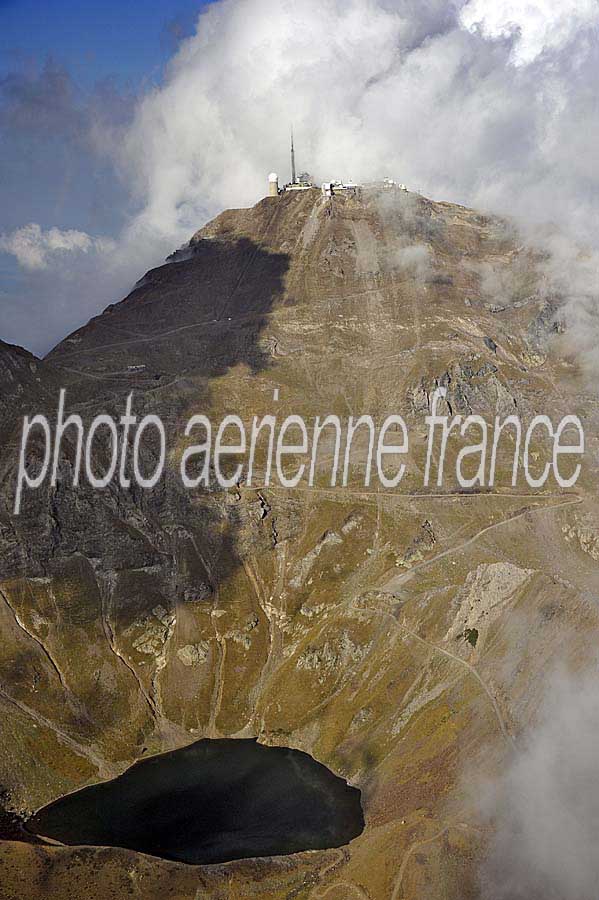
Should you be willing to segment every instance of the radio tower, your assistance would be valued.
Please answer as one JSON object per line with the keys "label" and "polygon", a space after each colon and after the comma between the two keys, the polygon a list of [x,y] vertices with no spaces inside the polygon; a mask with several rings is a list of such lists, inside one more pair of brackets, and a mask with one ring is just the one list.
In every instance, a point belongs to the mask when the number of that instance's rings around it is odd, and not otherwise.
{"label": "radio tower", "polygon": [[291,128],[291,168],[292,184],[296,184],[296,178],[295,157],[293,136],[293,128]]}

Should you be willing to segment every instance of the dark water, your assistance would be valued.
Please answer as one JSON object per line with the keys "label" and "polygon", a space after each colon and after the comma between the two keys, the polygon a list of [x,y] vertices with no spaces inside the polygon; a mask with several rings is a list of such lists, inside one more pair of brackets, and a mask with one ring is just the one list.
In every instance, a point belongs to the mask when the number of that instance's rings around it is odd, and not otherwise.
{"label": "dark water", "polygon": [[359,792],[307,754],[295,750],[262,746],[253,740],[201,740],[188,747],[140,761],[116,779],[78,791],[46,806],[28,821],[28,830],[66,844],[111,846],[132,849],[168,859],[195,864],[215,863],[256,856],[281,855],[308,849],[321,849],[341,846],[362,832],[364,824]]}

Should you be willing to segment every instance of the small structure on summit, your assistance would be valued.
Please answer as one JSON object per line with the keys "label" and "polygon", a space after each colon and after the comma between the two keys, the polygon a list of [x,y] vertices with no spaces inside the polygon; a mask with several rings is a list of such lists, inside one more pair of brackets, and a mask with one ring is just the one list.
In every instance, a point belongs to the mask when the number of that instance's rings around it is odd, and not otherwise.
{"label": "small structure on summit", "polygon": [[407,186],[402,183],[397,183],[394,179],[388,178],[384,178],[382,184],[385,189],[394,189],[403,191],[407,192],[408,190]]}
{"label": "small structure on summit", "polygon": [[[322,183],[321,188],[322,195],[326,198],[332,198],[335,194],[340,194],[357,196],[360,188],[367,187],[397,191],[407,191],[408,189],[405,184],[397,182],[390,178],[384,178],[383,180],[362,185],[353,181],[345,182],[337,179]],[[307,172],[303,172],[297,177],[296,170],[293,130],[291,130],[291,181],[280,188],[277,173],[271,173],[268,178],[269,186],[268,196],[275,197],[282,193],[292,191],[305,191],[315,187],[312,178]]]}
{"label": "small structure on summit", "polygon": [[324,197],[331,197],[336,194],[343,193],[356,194],[360,186],[360,185],[352,181],[345,183],[339,180],[335,180],[330,182],[324,182],[321,189]]}
{"label": "small structure on summit", "polygon": [[278,196],[279,191],[278,180],[278,175],[275,173],[271,173],[268,178],[269,184],[269,196],[274,197]]}
{"label": "small structure on summit", "polygon": [[314,187],[311,177],[306,171],[297,176],[296,173],[295,156],[293,130],[291,132],[291,182],[285,185],[283,190],[288,191],[306,190]]}
{"label": "small structure on summit", "polygon": [[296,172],[295,155],[293,131],[291,133],[291,181],[280,188],[278,181],[278,175],[274,172],[270,174],[268,178],[269,186],[268,197],[274,197],[284,192],[293,191],[303,191],[313,188],[314,186],[311,176],[307,172],[303,172],[297,177]]}

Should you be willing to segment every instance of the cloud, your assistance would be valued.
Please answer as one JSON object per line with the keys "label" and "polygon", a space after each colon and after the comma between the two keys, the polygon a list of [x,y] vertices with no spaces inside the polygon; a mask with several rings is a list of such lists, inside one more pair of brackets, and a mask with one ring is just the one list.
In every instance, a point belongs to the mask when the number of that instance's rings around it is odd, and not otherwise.
{"label": "cloud", "polygon": [[17,229],[8,235],[0,235],[0,250],[13,255],[22,267],[29,270],[42,269],[46,268],[59,257],[63,259],[66,255],[76,253],[107,253],[114,249],[114,242],[107,238],[92,237],[83,232],[75,230],[63,231],[55,227],[44,232],[36,222]]}
{"label": "cloud", "polygon": [[68,72],[51,61],[47,61],[40,75],[11,72],[0,79],[0,88],[2,96],[1,118],[3,126],[14,133],[25,132],[41,135],[45,132],[48,135],[66,134],[72,137],[84,137],[86,124],[84,112],[78,105],[76,88]]}
{"label": "cloud", "polygon": [[[545,280],[545,293],[550,299],[552,295],[562,300],[557,317],[565,326],[565,332],[558,342],[558,347],[563,353],[576,359],[591,382],[599,370],[597,347],[599,339],[599,247],[579,244],[566,234],[553,230],[550,234],[540,236],[539,245],[547,256],[541,270]],[[537,237],[533,233],[531,243]]]}
{"label": "cloud", "polygon": [[596,896],[599,879],[599,763],[597,753],[599,742],[599,675],[576,677],[562,673],[549,680],[547,693],[536,728],[526,736],[526,745],[515,756],[505,775],[491,788],[486,798],[487,812],[494,828],[490,851],[481,874],[483,900],[587,900]]}
{"label": "cloud", "polygon": [[[164,84],[140,101],[132,124],[118,145],[118,165],[141,208],[136,224],[176,242],[223,207],[249,205],[265,194],[265,177],[272,169],[287,177],[289,128],[293,118],[299,164],[321,181],[336,177],[366,180],[388,174],[429,195],[520,216],[527,221],[544,222],[558,217],[567,230],[587,238],[598,223],[599,180],[595,172],[595,140],[599,135],[599,118],[593,86],[599,71],[598,49],[588,39],[588,25],[599,22],[597,4],[584,15],[549,14],[542,4],[504,5],[502,14],[480,0],[455,8],[451,4],[356,0],[345,5],[332,0],[305,0],[300,14],[292,2],[220,0],[200,15],[196,34],[184,41],[170,66]],[[511,64],[514,52],[521,65]]]}
{"label": "cloud", "polygon": [[413,274],[417,281],[421,282],[425,282],[432,272],[432,256],[429,246],[422,244],[415,244],[402,247],[395,252],[395,263],[400,269]]}
{"label": "cloud", "polygon": [[[4,233],[0,267],[2,274],[1,320],[0,337],[43,354],[59,339],[112,301],[121,298],[135,280],[138,260],[132,259],[129,267],[116,267],[102,235],[117,238],[130,211],[130,192],[120,182],[102,136],[128,122],[134,99],[118,91],[110,81],[103,81],[87,91],[80,88],[66,70],[51,60],[40,69],[30,67],[0,79],[0,233]],[[87,250],[59,249],[64,240],[75,246],[87,246]],[[25,225],[29,222],[38,223],[40,234]],[[89,236],[89,242],[75,234],[63,235],[73,231]],[[11,249],[18,250],[21,259],[7,253]]]}
{"label": "cloud", "polygon": [[[457,3],[363,0],[342,4],[332,0],[305,0],[300,14],[292,2],[221,0],[200,15],[196,34],[183,42],[168,71],[164,84],[143,99],[119,146],[118,165],[141,208],[126,236],[129,245],[136,246],[135,230],[142,229],[147,247],[181,243],[201,222],[226,207],[249,205],[264,195],[266,174],[273,170],[288,175],[288,136],[292,117],[299,165],[322,181],[334,178],[366,180],[389,175],[428,195],[515,217],[531,240],[541,245],[546,222],[556,222],[573,246],[579,242],[599,251],[599,178],[595,159],[599,136],[599,115],[594,88],[599,72],[599,42],[592,40],[599,26],[599,6],[592,0],[556,4],[545,0]],[[598,288],[586,279],[584,307],[570,286],[580,281],[579,258],[571,251],[546,270],[547,277],[560,276],[550,289],[561,292],[568,307],[573,346],[595,345],[599,335]],[[592,357],[584,352],[584,363],[593,367]]]}
{"label": "cloud", "polygon": [[[111,118],[109,103],[99,104],[92,116],[69,115],[64,100],[47,99],[66,129],[80,138],[83,129],[89,151],[112,163],[123,187],[110,192],[116,214],[111,228],[86,220],[79,227],[87,233],[110,233],[117,241],[111,273],[99,269],[93,289],[98,307],[115,298],[108,291],[125,292],[144,269],[158,263],[220,209],[251,205],[265,195],[267,173],[277,170],[283,181],[289,174],[288,144],[291,119],[294,125],[298,166],[323,181],[335,178],[363,180],[391,176],[430,196],[516,217],[532,232],[547,221],[556,221],[570,240],[599,250],[599,176],[596,165],[599,125],[595,86],[599,72],[599,8],[593,0],[569,0],[561,5],[548,0],[469,0],[348,0],[305,0],[300,7],[290,0],[220,0],[203,8],[194,33],[180,44],[161,84]],[[75,308],[64,329],[78,325],[81,317]],[[22,129],[35,118],[19,113]],[[63,98],[69,91],[57,81]],[[42,222],[32,211],[27,218]]]}
{"label": "cloud", "polygon": [[560,49],[576,36],[579,30],[597,24],[597,0],[562,0],[558,3],[553,0],[529,0],[525,3],[520,0],[470,0],[461,12],[460,20],[464,26],[472,30],[479,28],[484,36],[493,39],[516,37],[511,59],[517,66],[533,62],[545,49]]}

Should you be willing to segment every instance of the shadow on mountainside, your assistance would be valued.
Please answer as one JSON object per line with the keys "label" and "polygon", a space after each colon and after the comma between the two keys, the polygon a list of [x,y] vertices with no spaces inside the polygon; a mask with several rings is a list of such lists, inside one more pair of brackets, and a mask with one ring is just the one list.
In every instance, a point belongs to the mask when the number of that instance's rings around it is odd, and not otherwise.
{"label": "shadow on mountainside", "polygon": [[[64,431],[54,488],[46,482],[36,491],[24,491],[21,515],[12,515],[18,464],[16,449],[2,473],[0,485],[0,584],[7,607],[50,620],[31,640],[23,630],[8,641],[0,658],[0,685],[11,700],[49,718],[68,736],[86,747],[127,722],[141,747],[158,713],[154,681],[163,664],[152,662],[170,637],[172,619],[184,606],[194,610],[215,603],[221,588],[242,566],[237,542],[240,520],[228,493],[219,488],[185,490],[179,472],[178,440],[190,415],[199,411],[218,424],[223,412],[214,403],[212,384],[236,367],[246,367],[250,376],[268,367],[270,356],[260,340],[272,306],[282,295],[290,257],[270,252],[248,238],[202,240],[188,258],[150,271],[124,301],[113,306],[61,343],[42,364],[67,392],[65,414],[80,414],[86,433],[93,418],[102,412],[118,420],[125,410],[126,398],[133,392],[133,415],[158,415],[164,422],[167,438],[167,461],[164,477],[149,491],[133,484],[126,490],[113,481],[105,490],[93,490],[84,479],[73,488],[77,451],[77,429]],[[24,400],[4,429],[19,434],[22,416],[44,412],[55,423],[59,391],[23,392],[17,380],[9,389]],[[97,474],[109,469],[111,442],[105,429],[95,442],[92,466]],[[141,470],[153,471],[159,451],[149,428],[142,443]],[[43,461],[44,445],[39,431],[28,447],[27,463],[34,470]],[[158,650],[139,649],[138,631],[142,625],[154,628]],[[97,674],[111,649],[110,664],[118,670],[112,685]],[[64,659],[70,666],[77,657],[82,674],[65,679],[60,670]],[[126,694],[133,688],[145,696],[135,705]],[[48,634],[53,642],[51,655],[41,649]],[[126,752],[117,746],[104,751],[116,758]],[[46,609],[46,588],[49,579],[53,603]],[[153,678],[143,681],[149,668],[157,668]],[[188,443],[203,440],[194,432]],[[99,652],[97,641],[109,644]],[[223,400],[234,406],[234,396]],[[118,690],[126,696],[117,702]]]}

